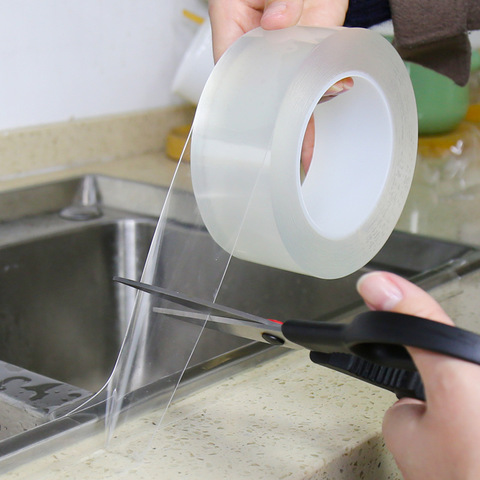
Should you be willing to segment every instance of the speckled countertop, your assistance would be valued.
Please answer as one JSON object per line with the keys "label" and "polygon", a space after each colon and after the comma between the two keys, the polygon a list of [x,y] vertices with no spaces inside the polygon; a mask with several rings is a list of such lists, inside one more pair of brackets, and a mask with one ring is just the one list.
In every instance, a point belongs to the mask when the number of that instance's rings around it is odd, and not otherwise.
{"label": "speckled countertop", "polygon": [[228,479],[252,478],[261,479],[399,479],[379,433],[383,412],[393,401],[392,395],[309,363],[306,352],[295,352],[247,371],[173,404],[168,411],[162,426],[156,428],[162,413],[154,411],[120,426],[108,450],[102,449],[103,435],[75,444],[5,475],[6,479],[36,478],[41,479],[71,478],[76,479],[132,478],[141,479],[163,478]]}

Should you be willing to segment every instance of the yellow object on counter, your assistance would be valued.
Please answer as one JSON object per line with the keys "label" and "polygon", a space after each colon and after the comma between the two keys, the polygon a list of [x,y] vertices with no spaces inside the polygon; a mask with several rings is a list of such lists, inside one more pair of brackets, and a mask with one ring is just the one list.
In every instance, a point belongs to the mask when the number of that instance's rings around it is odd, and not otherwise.
{"label": "yellow object on counter", "polygon": [[204,22],[204,18],[186,9],[185,8],[182,12],[185,17],[194,22],[198,24],[202,24]]}
{"label": "yellow object on counter", "polygon": [[191,128],[191,123],[172,128],[167,135],[166,144],[166,153],[168,157],[173,160],[178,161],[181,157],[184,150],[183,160],[189,162],[190,160],[190,145],[189,143],[185,149],[185,147]]}
{"label": "yellow object on counter", "polygon": [[468,110],[466,115],[465,120],[469,122],[476,123],[480,124],[480,104],[471,104]]}

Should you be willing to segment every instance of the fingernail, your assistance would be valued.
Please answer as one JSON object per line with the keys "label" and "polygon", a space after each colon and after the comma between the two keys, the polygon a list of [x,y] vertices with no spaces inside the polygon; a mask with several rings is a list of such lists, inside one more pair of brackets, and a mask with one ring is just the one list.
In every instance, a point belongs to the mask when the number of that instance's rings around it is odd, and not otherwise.
{"label": "fingernail", "polygon": [[287,9],[287,2],[274,1],[268,5],[263,14],[263,18],[284,14]]}
{"label": "fingernail", "polygon": [[357,283],[357,290],[369,306],[377,310],[384,310],[388,311],[393,309],[403,298],[403,293],[386,275],[381,272],[373,272],[362,276]]}

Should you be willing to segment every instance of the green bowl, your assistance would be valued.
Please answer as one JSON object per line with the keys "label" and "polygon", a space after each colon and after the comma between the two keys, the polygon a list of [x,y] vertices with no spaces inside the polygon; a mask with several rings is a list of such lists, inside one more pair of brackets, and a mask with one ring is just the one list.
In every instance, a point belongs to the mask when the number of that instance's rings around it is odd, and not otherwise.
{"label": "green bowl", "polygon": [[[465,117],[469,104],[469,86],[460,87],[447,77],[414,63],[404,62],[409,72],[414,91],[417,106],[419,135],[443,134],[455,129]],[[480,70],[480,53],[477,49],[472,51],[471,71]],[[383,35],[391,43],[393,37],[389,35]]]}
{"label": "green bowl", "polygon": [[419,65],[408,62],[406,62],[414,90],[417,105],[419,134],[424,135],[439,134],[448,132],[457,127],[464,118],[469,106],[469,91],[468,86],[462,87],[458,86],[449,78]]}

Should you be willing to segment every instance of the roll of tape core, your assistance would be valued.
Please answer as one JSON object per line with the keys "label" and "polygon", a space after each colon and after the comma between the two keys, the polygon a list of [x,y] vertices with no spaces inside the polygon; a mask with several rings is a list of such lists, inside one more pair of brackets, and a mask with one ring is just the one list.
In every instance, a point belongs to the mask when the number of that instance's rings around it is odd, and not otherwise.
{"label": "roll of tape core", "polygon": [[[390,44],[379,35],[364,29],[293,27],[275,31],[253,30],[242,37],[225,53],[212,72],[199,101],[192,131],[191,169],[194,192],[201,215],[211,235],[220,246],[237,257],[258,263],[323,278],[338,278],[354,272],[371,260],[389,237],[401,213],[410,187],[415,163],[417,142],[417,120],[414,95],[404,63]],[[308,121],[314,115],[315,143],[311,165],[303,182],[300,173],[301,149]],[[354,87],[327,102],[318,103],[330,86],[346,77],[353,77]]]}

